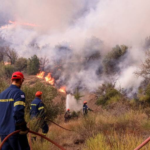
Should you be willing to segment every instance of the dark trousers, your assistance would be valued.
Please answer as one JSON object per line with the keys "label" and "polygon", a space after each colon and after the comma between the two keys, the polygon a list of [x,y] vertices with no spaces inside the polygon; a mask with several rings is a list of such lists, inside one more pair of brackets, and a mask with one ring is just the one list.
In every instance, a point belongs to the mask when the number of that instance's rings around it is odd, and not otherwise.
{"label": "dark trousers", "polygon": [[49,130],[49,129],[48,125],[46,121],[45,120],[41,126],[43,134],[47,134]]}
{"label": "dark trousers", "polygon": [[[17,134],[18,135],[14,135],[9,138],[4,144],[2,148],[2,150],[30,150],[30,148],[28,142],[27,135],[23,135]],[[3,141],[3,139],[8,135],[1,135],[1,141]]]}

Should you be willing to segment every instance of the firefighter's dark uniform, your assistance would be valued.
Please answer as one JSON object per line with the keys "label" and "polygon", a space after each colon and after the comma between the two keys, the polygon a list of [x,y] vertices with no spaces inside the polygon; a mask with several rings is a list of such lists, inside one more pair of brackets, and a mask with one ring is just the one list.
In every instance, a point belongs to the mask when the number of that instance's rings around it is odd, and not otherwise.
{"label": "firefighter's dark uniform", "polygon": [[83,104],[83,115],[87,115],[88,114],[88,110],[90,111],[94,111],[92,109],[88,108],[87,104]]}
{"label": "firefighter's dark uniform", "polygon": [[70,111],[66,111],[65,116],[64,114],[65,122],[67,122],[71,119],[71,115]]}
{"label": "firefighter's dark uniform", "polygon": [[44,135],[46,135],[49,129],[49,128],[46,121],[44,120],[45,116],[44,104],[43,103],[41,99],[37,97],[32,101],[32,102],[30,106],[30,113],[31,119],[32,119],[36,118],[37,120],[36,125],[39,126],[39,124],[41,129],[42,127],[42,131]]}
{"label": "firefighter's dark uniform", "polygon": [[[20,89],[20,88],[15,85],[12,85],[0,94],[0,131],[1,141],[9,134],[16,130],[17,130],[17,128],[16,124],[18,124],[24,122],[25,122],[24,117],[25,99],[25,95]],[[5,143],[2,148],[2,150],[30,150],[30,149],[26,135],[22,135],[18,134],[9,138]]]}

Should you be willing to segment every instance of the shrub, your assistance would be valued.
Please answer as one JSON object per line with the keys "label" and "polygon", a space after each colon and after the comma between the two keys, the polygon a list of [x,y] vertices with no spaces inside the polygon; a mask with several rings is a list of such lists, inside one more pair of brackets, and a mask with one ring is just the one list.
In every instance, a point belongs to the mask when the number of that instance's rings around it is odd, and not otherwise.
{"label": "shrub", "polygon": [[122,96],[120,92],[116,89],[115,90],[114,85],[110,84],[104,84],[100,87],[99,88],[97,92],[98,96],[98,98],[96,102],[97,105],[103,105],[107,104],[111,102],[115,102],[120,100]]}
{"label": "shrub", "polygon": [[145,105],[146,107],[146,105],[149,106],[150,102],[150,84],[148,84],[145,89],[143,88],[144,89],[139,89],[138,95],[138,99],[140,103]]}
{"label": "shrub", "polygon": [[56,89],[50,85],[46,85],[42,83],[39,82],[35,84],[31,87],[26,85],[22,87],[22,89],[25,93],[26,97],[26,112],[28,116],[30,109],[30,104],[35,97],[36,90],[37,91],[42,91],[43,95],[42,93],[42,100],[44,103],[46,108],[46,112],[48,119],[52,119],[53,120],[58,114],[62,112],[62,108],[63,108],[61,104],[54,104],[54,102],[52,101],[57,95],[57,89]]}
{"label": "shrub", "polygon": [[12,74],[15,70],[15,69],[13,65],[7,65],[5,66],[4,67],[4,74],[6,78],[10,78]]}

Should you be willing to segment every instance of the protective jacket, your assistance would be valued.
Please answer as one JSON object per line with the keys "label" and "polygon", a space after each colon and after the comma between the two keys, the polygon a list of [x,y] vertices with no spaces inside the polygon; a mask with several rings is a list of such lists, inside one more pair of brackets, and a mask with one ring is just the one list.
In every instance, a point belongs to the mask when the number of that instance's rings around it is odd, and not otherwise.
{"label": "protective jacket", "polygon": [[65,116],[64,114],[64,118],[69,118],[70,120],[71,117],[71,115],[70,111],[66,111]]}
{"label": "protective jacket", "polygon": [[21,91],[20,88],[15,85],[11,85],[10,87],[5,90],[1,93],[0,94],[0,135],[7,135],[16,130],[16,123],[20,123],[25,121],[24,118],[25,99],[25,95],[24,92]]}
{"label": "protective jacket", "polygon": [[44,105],[41,99],[37,97],[32,101],[32,102],[30,106],[30,114],[31,118],[34,117],[38,117],[39,115],[40,118],[44,118],[45,117],[44,110]]}
{"label": "protective jacket", "polygon": [[88,108],[87,104],[83,104],[83,113],[84,115],[88,113]]}

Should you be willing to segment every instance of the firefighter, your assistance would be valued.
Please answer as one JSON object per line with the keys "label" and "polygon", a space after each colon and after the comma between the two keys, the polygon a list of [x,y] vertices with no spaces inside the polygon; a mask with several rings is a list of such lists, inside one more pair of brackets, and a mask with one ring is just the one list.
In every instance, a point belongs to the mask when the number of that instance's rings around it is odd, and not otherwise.
{"label": "firefighter", "polygon": [[[41,99],[42,97],[42,93],[41,91],[37,91],[35,95],[35,99],[31,102],[30,107],[30,112],[31,120],[33,120],[33,121],[32,125],[34,129],[32,129],[36,132],[38,132],[39,128],[39,126],[42,130],[43,135],[47,136],[45,135],[48,133],[49,129],[48,125],[47,124],[45,111],[45,107]],[[36,140],[36,137],[34,137],[33,136],[32,141],[33,139]]]}
{"label": "firefighter", "polygon": [[68,122],[71,118],[71,114],[70,109],[67,109],[67,110],[64,116],[65,120],[65,122]]}
{"label": "firefighter", "polygon": [[4,144],[2,148],[2,150],[30,150],[30,149],[27,138],[28,129],[24,118],[25,100],[25,96],[24,92],[20,90],[21,87],[24,80],[24,75],[20,72],[15,72],[12,74],[11,81],[11,85],[5,90],[0,94],[0,133],[1,141],[9,134],[15,131],[15,130],[19,130],[21,131],[17,134],[10,137]]}
{"label": "firefighter", "polygon": [[87,103],[87,101],[84,101],[83,104],[83,114],[85,117],[88,113],[88,109],[90,111],[94,111],[92,109],[88,108]]}

